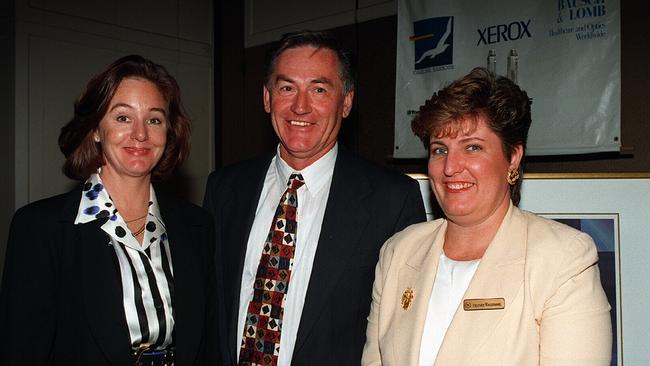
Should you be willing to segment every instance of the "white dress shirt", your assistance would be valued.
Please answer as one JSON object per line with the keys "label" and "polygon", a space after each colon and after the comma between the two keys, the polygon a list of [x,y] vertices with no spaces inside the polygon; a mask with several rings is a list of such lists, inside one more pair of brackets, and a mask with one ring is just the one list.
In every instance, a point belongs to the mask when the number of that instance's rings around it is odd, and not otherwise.
{"label": "white dress shirt", "polygon": [[305,299],[329,193],[338,148],[336,144],[327,154],[301,171],[297,171],[290,167],[279,155],[279,148],[268,169],[256,211],[255,217],[248,240],[242,276],[239,309],[238,333],[239,337],[237,355],[238,360],[241,347],[241,342],[248,305],[253,295],[253,285],[264,244],[281,197],[286,189],[289,176],[294,172],[302,174],[305,184],[298,189],[296,249],[288,292],[285,299],[284,312],[278,361],[278,366],[290,366]]}
{"label": "white dress shirt", "polygon": [[419,361],[419,366],[429,366],[433,365],[447,330],[472,279],[481,260],[463,261],[457,261],[447,258],[443,251],[440,258],[429,302],[427,315],[421,341]]}

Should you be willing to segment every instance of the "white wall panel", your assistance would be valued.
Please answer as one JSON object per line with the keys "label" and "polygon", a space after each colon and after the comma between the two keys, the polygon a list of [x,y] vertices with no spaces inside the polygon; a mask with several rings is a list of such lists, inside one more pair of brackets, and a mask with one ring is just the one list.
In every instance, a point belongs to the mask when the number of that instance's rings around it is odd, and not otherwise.
{"label": "white wall panel", "polygon": [[193,120],[193,152],[181,173],[187,182],[186,196],[196,203],[201,203],[206,178],[214,164],[214,131],[212,51],[212,3],[207,0],[194,0],[182,6],[180,1],[146,2],[135,5],[122,1],[72,1],[50,2],[42,0],[17,3],[15,58],[15,201],[16,208],[33,201],[69,190],[75,184],[61,173],[63,157],[59,150],[57,140],[60,129],[73,115],[73,105],[90,77],[121,56],[137,53],[166,66],[177,79],[183,94],[183,100]]}
{"label": "white wall panel", "polygon": [[72,116],[74,102],[91,76],[106,65],[107,60],[115,59],[120,56],[119,52],[111,51],[104,47],[95,47],[77,42],[32,34],[28,37],[29,59],[29,75],[27,95],[28,107],[28,180],[29,184],[28,201],[32,201],[68,191],[75,185],[61,173],[61,168],[64,158],[58,147],[57,139],[61,128]]}

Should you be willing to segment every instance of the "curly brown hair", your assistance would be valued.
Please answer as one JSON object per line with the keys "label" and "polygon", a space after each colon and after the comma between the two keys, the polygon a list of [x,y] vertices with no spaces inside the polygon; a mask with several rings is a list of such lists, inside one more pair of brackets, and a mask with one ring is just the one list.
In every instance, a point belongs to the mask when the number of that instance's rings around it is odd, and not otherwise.
{"label": "curly brown hair", "polygon": [[66,158],[63,168],[64,175],[77,180],[85,180],[100,167],[105,164],[100,143],[94,142],[93,133],[106,113],[112,98],[123,79],[130,78],[144,79],[155,84],[168,105],[169,121],[166,146],[160,160],[152,171],[152,178],[158,180],[164,179],[185,161],[190,151],[190,121],[184,110],[177,81],[164,67],[138,55],[129,55],[116,60],[103,71],[92,78],[74,106],[74,116],[61,130],[58,141],[60,149]]}
{"label": "curly brown hair", "polygon": [[[517,146],[521,145],[525,154],[526,143],[531,122],[531,101],[526,92],[509,79],[505,77],[496,75],[483,68],[475,68],[467,75],[453,82],[436,93],[422,105],[411,123],[412,130],[421,140],[428,150],[431,136],[442,137],[457,134],[463,127],[461,121],[469,119],[475,120],[479,117],[484,117],[488,127],[500,138],[504,153],[509,160]],[[511,198],[514,204],[518,205],[520,199],[521,179],[510,190]],[[522,164],[519,165],[519,174],[523,176]]]}

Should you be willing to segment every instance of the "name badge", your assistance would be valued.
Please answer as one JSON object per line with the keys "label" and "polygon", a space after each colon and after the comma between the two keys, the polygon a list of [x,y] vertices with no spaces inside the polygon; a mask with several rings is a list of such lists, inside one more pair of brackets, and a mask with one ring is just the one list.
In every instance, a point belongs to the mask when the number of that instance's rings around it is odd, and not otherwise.
{"label": "name badge", "polygon": [[463,299],[463,307],[464,311],[494,310],[505,309],[505,298],[486,298],[484,299]]}

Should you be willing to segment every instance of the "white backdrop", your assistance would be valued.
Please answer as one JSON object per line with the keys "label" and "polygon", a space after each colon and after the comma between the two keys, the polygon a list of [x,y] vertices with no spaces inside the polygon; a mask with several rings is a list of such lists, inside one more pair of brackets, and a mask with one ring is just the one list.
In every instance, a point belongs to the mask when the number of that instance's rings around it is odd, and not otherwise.
{"label": "white backdrop", "polygon": [[[528,142],[528,155],[576,154],[620,150],[620,0],[514,0],[492,1],[458,0],[399,0],[398,7],[397,60],[394,156],[398,158],[424,157],[426,153],[421,143],[411,132],[410,123],[413,115],[432,93],[478,66],[486,66],[492,51],[491,64],[497,74],[513,76],[533,100],[532,111],[533,121]],[[513,49],[517,56],[510,56]],[[509,62],[518,66],[508,67]]]}

